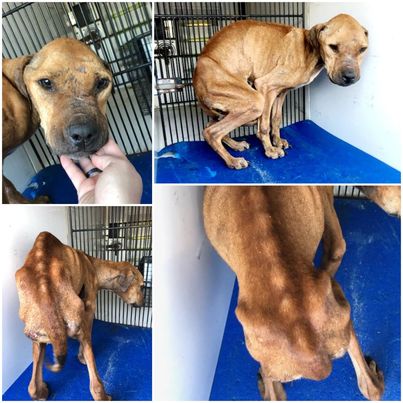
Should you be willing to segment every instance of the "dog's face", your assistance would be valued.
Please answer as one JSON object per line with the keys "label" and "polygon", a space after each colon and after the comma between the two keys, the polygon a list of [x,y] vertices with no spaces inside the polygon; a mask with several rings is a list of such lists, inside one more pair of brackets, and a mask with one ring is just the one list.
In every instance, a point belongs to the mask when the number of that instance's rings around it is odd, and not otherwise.
{"label": "dog's face", "polygon": [[355,19],[348,15],[344,14],[340,14],[324,24],[319,24],[313,27],[310,32],[311,38],[314,38],[313,42],[317,44],[329,78],[334,83],[341,86],[348,86],[357,82],[360,78],[360,66],[364,55],[368,46],[368,31],[359,24]]}
{"label": "dog's face", "polygon": [[144,279],[142,275],[138,269],[134,266],[128,263],[122,263],[123,270],[116,280],[118,281],[119,287],[117,293],[126,303],[136,307],[144,306],[144,295],[143,291],[144,285]]}
{"label": "dog's face", "polygon": [[108,138],[108,129],[106,117],[106,103],[112,89],[112,76],[111,72],[104,62],[86,45],[76,40],[67,38],[60,38],[49,43],[33,56],[29,63],[24,67],[23,78],[27,93],[39,115],[41,125],[44,130],[46,140],[54,152],[58,154],[64,154],[76,159],[96,152],[105,144]]}

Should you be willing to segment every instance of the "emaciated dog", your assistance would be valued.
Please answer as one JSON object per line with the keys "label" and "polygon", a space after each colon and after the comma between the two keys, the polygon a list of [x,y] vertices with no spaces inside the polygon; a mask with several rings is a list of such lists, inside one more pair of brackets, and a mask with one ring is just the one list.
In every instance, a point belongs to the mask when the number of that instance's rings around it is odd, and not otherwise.
{"label": "emaciated dog", "polygon": [[31,397],[36,400],[46,400],[49,392],[46,384],[43,380],[42,370],[46,343],[52,343],[55,363],[48,368],[58,372],[64,364],[67,353],[67,336],[79,339],[80,345],[78,358],[80,362],[87,365],[90,379],[90,390],[94,400],[111,400],[110,396],[106,394],[103,384],[98,374],[92,349],[91,338],[92,325],[94,317],[97,291],[101,289],[108,289],[118,294],[126,303],[140,307],[143,303],[143,277],[137,268],[128,262],[115,262],[98,259],[63,244],[54,236],[47,232],[42,232],[38,236],[21,269],[16,272],[16,281],[20,303],[20,317],[25,325],[24,333],[33,341],[33,371],[28,390]]}
{"label": "emaciated dog", "polygon": [[248,162],[243,158],[234,158],[224,148],[223,143],[240,152],[250,147],[246,141],[238,142],[228,136],[231,131],[241,126],[258,120],[258,130],[257,135],[263,144],[266,156],[275,159],[284,156],[284,150],[289,146],[286,140],[280,138],[280,128],[283,103],[288,90],[310,84],[324,67],[331,81],[337,85],[348,86],[358,81],[360,77],[360,65],[364,54],[368,46],[368,31],[349,15],[341,14],[324,23],[316,25],[309,30],[285,25],[248,20],[236,22],[227,26],[214,35],[205,46],[197,62],[193,77],[193,84],[199,102],[204,111],[214,119],[204,130],[203,134],[207,142],[224,160],[228,167],[238,169],[247,168]]}
{"label": "emaciated dog", "polygon": [[[57,155],[63,154],[76,159],[95,153],[108,141],[108,127],[106,117],[106,103],[112,89],[112,74],[109,68],[88,46],[77,40],[69,38],[59,38],[47,44],[36,54],[17,58],[3,60],[3,141],[2,146],[3,158],[7,157],[12,151],[31,137],[39,126],[43,128],[46,142]],[[3,203],[26,203],[30,202],[18,192],[10,181],[3,177]]]}
{"label": "emaciated dog", "polygon": [[[341,262],[346,246],[333,204],[332,187],[296,186],[271,186],[259,187],[239,186],[235,187],[207,187],[204,200],[204,222],[207,235],[213,246],[236,274],[239,285],[239,294],[236,315],[243,327],[247,349],[253,358],[261,364],[258,384],[262,397],[266,400],[286,400],[286,395],[282,383],[302,378],[321,380],[327,377],[332,369],[331,359],[341,357],[347,350],[352,361],[358,380],[359,389],[366,398],[379,401],[384,391],[383,375],[373,360],[365,360],[354,331],[350,313],[350,306],[337,282],[333,278]],[[320,268],[314,269],[313,260],[321,239],[323,240],[323,257]]]}

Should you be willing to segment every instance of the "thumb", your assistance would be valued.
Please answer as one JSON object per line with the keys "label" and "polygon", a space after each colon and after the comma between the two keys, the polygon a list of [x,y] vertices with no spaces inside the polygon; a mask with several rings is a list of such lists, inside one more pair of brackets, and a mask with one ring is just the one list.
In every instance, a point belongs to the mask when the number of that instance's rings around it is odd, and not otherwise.
{"label": "thumb", "polygon": [[101,155],[95,154],[91,156],[91,162],[93,163],[95,167],[102,170],[102,171],[105,170],[106,167],[112,163],[115,158],[115,157],[108,155]]}

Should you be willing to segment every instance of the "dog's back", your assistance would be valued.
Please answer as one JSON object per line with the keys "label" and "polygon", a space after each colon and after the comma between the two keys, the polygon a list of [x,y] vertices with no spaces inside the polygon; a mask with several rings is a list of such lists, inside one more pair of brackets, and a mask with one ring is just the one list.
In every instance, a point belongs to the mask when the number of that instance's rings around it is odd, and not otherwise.
{"label": "dog's back", "polygon": [[84,254],[62,244],[58,239],[48,232],[42,232],[38,236],[21,269],[17,271],[15,276],[20,303],[20,317],[25,324],[24,333],[34,341],[53,344],[56,365],[62,366],[67,352],[67,335],[74,335],[79,329],[84,306],[78,295],[84,280],[80,270]]}
{"label": "dog's back", "polygon": [[208,73],[203,67],[205,57],[212,60],[223,68],[233,76],[245,80],[253,80],[266,72],[271,70],[278,62],[279,57],[282,57],[280,53],[284,47],[288,47],[299,45],[304,46],[304,30],[290,26],[251,20],[246,20],[233,23],[223,28],[210,38],[199,56],[193,78],[193,84],[198,96],[202,96],[203,83]]}
{"label": "dog's back", "polygon": [[319,187],[209,187],[205,192],[204,215],[206,232],[213,246],[235,272],[239,283],[239,296],[236,314],[243,326],[248,350],[257,361],[269,364],[272,378],[281,382],[299,378],[322,379],[331,372],[331,358],[342,355],[348,346],[350,325],[350,308],[340,288],[326,272],[315,270],[312,262],[324,230],[324,214],[331,201],[331,190]]}

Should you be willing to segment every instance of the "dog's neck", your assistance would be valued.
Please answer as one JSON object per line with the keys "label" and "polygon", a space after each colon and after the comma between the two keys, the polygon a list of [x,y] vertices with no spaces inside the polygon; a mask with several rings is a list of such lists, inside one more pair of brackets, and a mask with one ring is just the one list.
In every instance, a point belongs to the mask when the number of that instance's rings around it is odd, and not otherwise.
{"label": "dog's neck", "polygon": [[92,257],[88,256],[90,259],[95,269],[95,273],[97,277],[98,283],[98,288],[103,289],[117,290],[119,287],[116,282],[116,278],[120,275],[127,272],[128,269],[126,268],[127,264],[126,262],[115,262]]}

